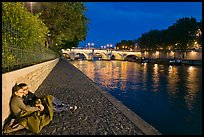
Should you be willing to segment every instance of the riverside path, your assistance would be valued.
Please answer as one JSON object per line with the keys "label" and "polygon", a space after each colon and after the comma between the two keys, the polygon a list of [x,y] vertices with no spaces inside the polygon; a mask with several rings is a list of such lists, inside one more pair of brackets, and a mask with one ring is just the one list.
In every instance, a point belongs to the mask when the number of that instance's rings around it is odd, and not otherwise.
{"label": "riverside path", "polygon": [[[36,91],[36,95],[40,97],[41,96],[49,94],[54,96],[62,101],[63,103],[73,105],[77,105],[78,107],[77,111],[73,113],[69,112],[54,113],[53,120],[46,126],[42,130],[38,135],[145,135],[147,134],[152,135],[156,135],[160,134],[158,131],[140,118],[133,112],[112,96],[107,92],[102,90],[91,80],[85,75],[66,60],[60,60]],[[35,134],[27,130],[22,130],[15,132],[9,134],[11,135],[33,135]]]}

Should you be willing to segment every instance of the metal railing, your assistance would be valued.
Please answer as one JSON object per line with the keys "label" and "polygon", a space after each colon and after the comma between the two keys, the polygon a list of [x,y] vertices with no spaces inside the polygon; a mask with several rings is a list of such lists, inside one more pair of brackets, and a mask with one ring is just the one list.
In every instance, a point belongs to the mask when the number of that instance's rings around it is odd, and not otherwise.
{"label": "metal railing", "polygon": [[12,25],[6,25],[2,20],[2,73],[8,72],[19,69],[36,64],[50,60],[54,59],[58,57],[58,54],[55,52],[49,49],[44,47],[41,45],[35,44],[33,48],[29,47],[30,48],[22,48],[19,44],[19,43],[16,39],[20,37],[20,33],[15,29],[10,26]]}

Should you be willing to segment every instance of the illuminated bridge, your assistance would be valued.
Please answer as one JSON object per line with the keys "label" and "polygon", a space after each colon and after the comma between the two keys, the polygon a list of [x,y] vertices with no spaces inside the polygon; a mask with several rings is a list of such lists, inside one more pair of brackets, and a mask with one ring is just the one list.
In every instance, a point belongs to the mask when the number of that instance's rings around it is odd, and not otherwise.
{"label": "illuminated bridge", "polygon": [[139,51],[122,51],[106,49],[79,49],[75,48],[77,49],[62,49],[63,56],[64,55],[69,56],[71,60],[75,60],[75,57],[80,54],[83,54],[85,56],[86,60],[93,60],[93,56],[94,57],[98,55],[100,55],[102,58],[102,60],[109,60],[113,59],[118,60],[124,60],[128,58],[134,57],[137,58],[141,58],[141,52]]}

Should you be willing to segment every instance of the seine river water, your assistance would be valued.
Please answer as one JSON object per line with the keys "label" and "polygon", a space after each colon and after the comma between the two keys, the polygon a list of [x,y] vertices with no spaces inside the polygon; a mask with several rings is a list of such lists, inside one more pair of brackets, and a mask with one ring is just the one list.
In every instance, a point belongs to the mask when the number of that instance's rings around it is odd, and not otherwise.
{"label": "seine river water", "polygon": [[146,63],[139,63],[123,61],[71,61],[71,63],[85,74],[113,96],[119,100],[143,119],[150,124],[160,131],[162,134],[171,135],[181,134],[185,135],[198,134],[202,134],[202,66],[184,66],[166,65]]}

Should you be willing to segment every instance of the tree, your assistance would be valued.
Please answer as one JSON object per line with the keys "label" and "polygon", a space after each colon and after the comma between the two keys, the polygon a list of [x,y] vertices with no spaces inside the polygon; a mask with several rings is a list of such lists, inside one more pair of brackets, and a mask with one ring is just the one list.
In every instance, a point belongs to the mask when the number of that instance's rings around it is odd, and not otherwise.
{"label": "tree", "polygon": [[7,35],[8,39],[6,40],[9,40],[10,44],[18,46],[22,48],[32,48],[36,46],[40,46],[44,45],[46,35],[47,35],[48,31],[49,33],[48,29],[43,22],[39,19],[39,15],[37,13],[34,17],[30,12],[29,13],[26,9],[23,4],[24,3],[18,2],[3,2],[2,5],[2,21],[5,26],[3,27],[10,27],[8,31],[12,31],[13,32],[12,35],[10,34],[6,31],[2,32],[2,35]]}
{"label": "tree", "polygon": [[[185,51],[190,47],[192,46],[195,41],[198,41],[199,44],[202,43],[202,19],[201,22],[197,22],[196,19],[191,17],[191,18],[186,17],[178,20],[171,26],[167,28],[169,29],[163,30],[151,30],[148,32],[142,34],[140,38],[138,38],[138,43],[142,49],[148,50],[152,49],[153,50],[158,50],[158,48],[161,48],[166,50],[171,49],[171,50],[175,49],[179,49],[183,51]],[[199,28],[201,32],[201,35],[197,36],[196,37],[196,33],[197,35]]]}
{"label": "tree", "polygon": [[138,39],[138,43],[142,49],[149,50],[159,50],[164,44],[163,37],[164,39],[163,35],[163,31],[157,30],[150,30],[149,32],[142,34],[142,36]]}
{"label": "tree", "polygon": [[198,43],[199,44],[202,46],[202,19],[199,23],[198,21],[198,30],[196,36],[196,40]]}
{"label": "tree", "polygon": [[124,49],[129,50],[130,49],[134,49],[135,43],[131,40],[122,40],[121,42],[116,44],[116,48],[120,49],[120,50]]}
{"label": "tree", "polygon": [[[85,40],[87,34],[88,26],[87,28],[88,20],[84,13],[86,9],[86,8],[83,3],[84,2],[42,2],[38,4],[38,9],[35,10],[35,13],[40,13],[40,17],[49,29],[50,33],[50,38],[54,41],[52,47],[52,48],[61,49],[62,47],[67,48],[71,46],[67,44],[70,43],[77,43],[80,41]],[[77,45],[73,44],[75,45],[73,46],[79,46]],[[57,47],[54,46],[58,45],[57,46]]]}
{"label": "tree", "polygon": [[190,42],[191,44],[195,39],[195,35],[198,28],[197,26],[197,22],[196,19],[191,17],[192,18],[184,17],[186,18],[182,18],[176,21],[176,23],[175,23],[169,28],[172,29],[172,35],[171,35],[177,47],[175,48],[180,49],[183,51],[186,51]]}
{"label": "tree", "polygon": [[[22,62],[23,56],[28,57],[27,55],[28,51],[32,51],[41,50],[44,45],[44,44],[47,34],[49,31],[48,29],[39,17],[39,15],[37,14],[33,16],[30,12],[29,13],[22,2],[3,2],[2,5],[2,63],[2,67],[5,68],[16,63],[17,63],[18,66],[20,61]],[[25,51],[26,48],[26,52],[21,52],[21,54],[17,54],[20,53],[18,50],[22,51],[21,50]]]}

